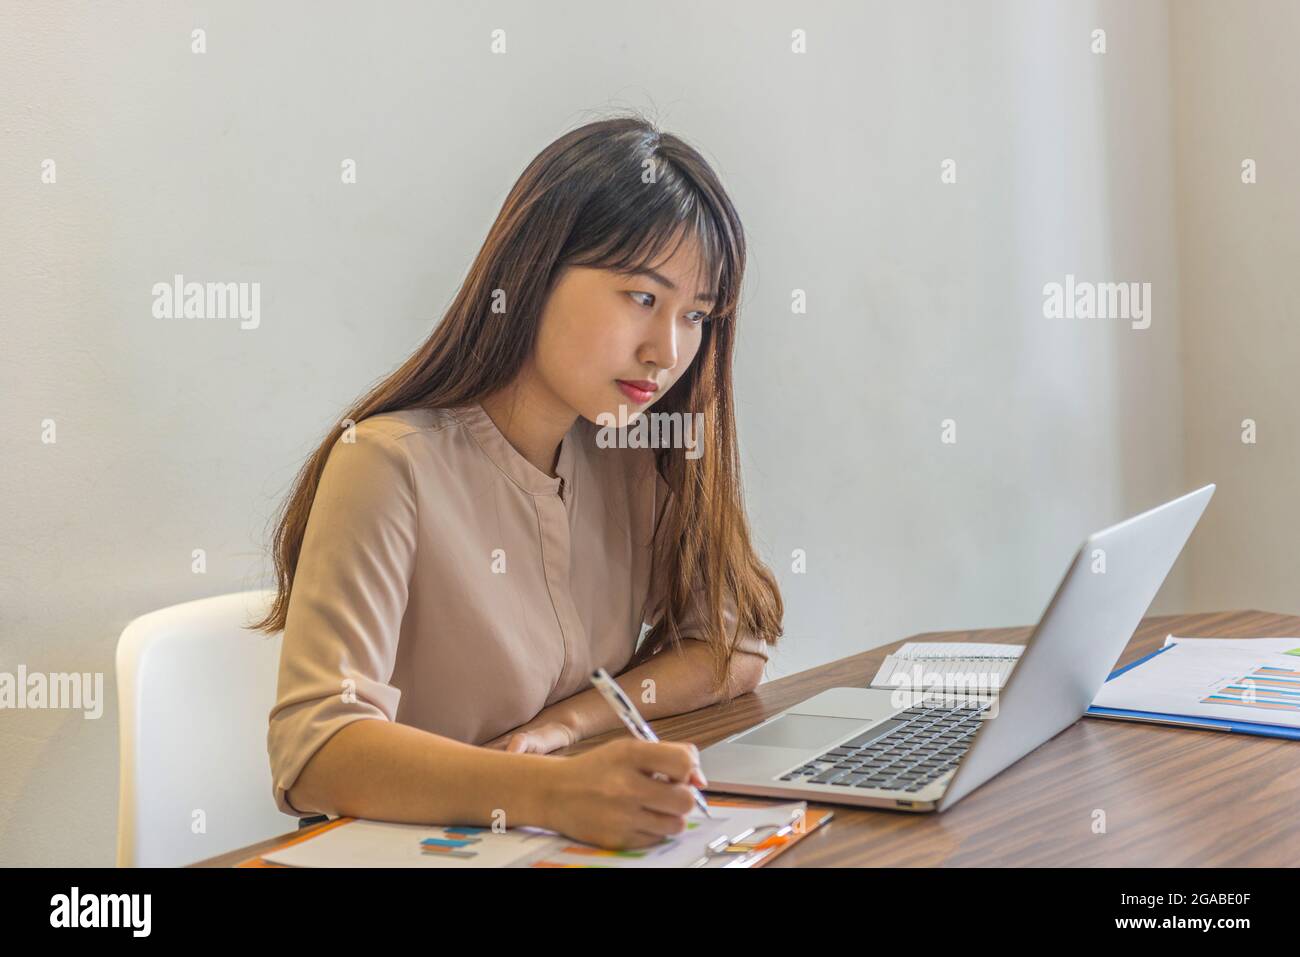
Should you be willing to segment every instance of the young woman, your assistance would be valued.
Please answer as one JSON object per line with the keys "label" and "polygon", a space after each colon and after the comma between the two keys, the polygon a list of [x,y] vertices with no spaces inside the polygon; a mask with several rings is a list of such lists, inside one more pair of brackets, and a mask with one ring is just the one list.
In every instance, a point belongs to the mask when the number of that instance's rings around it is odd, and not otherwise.
{"label": "young woman", "polygon": [[[567,758],[547,753],[621,725],[588,678],[604,666],[648,719],[695,710],[753,689],[782,630],[783,605],[776,582],[751,547],[739,475],[730,374],[746,245],[738,216],[712,169],[694,149],[638,117],[593,122],[559,138],[533,160],[513,187],[446,316],[418,351],[349,410],[304,466],[279,518],[273,549],[279,588],[270,612],[254,628],[283,635],[278,691],[267,735],[276,802],[285,813],[347,815],[403,822],[535,825],[607,847],[642,847],[682,830],[693,805],[688,784],[704,785],[695,745],[620,739]],[[633,448],[606,424],[630,425],[652,408],[703,423],[694,447]]]}

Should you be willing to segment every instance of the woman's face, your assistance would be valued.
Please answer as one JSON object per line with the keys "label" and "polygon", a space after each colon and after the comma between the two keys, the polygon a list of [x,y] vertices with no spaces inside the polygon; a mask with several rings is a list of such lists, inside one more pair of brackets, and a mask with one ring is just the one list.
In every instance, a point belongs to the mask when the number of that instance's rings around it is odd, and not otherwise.
{"label": "woman's face", "polygon": [[[542,314],[534,368],[543,385],[572,410],[597,425],[602,413],[609,413],[620,426],[661,399],[691,364],[698,350],[716,290],[703,280],[697,241],[692,237],[681,243],[671,258],[649,273],[628,275],[601,268],[567,267],[556,280]],[[637,391],[636,384],[646,386],[649,391]]]}

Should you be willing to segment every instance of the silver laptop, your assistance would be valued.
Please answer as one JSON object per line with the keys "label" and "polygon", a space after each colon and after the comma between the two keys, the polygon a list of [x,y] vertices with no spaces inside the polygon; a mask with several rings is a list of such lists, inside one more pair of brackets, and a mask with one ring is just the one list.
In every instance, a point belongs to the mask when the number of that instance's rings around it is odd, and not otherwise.
{"label": "silver laptop", "polygon": [[949,688],[871,689],[840,687],[822,692],[746,731],[701,750],[701,767],[712,791],[919,811],[942,811],[1082,717],[1128,643],[1211,498],[1216,486],[1211,484],[1090,536],[1075,556],[1005,684],[996,695]]}

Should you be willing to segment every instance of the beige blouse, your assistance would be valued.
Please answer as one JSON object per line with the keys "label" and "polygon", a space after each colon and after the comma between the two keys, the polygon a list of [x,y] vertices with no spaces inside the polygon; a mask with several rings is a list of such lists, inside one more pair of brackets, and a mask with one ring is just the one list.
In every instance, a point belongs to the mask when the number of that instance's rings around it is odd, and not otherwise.
{"label": "beige blouse", "polygon": [[[645,623],[657,622],[659,600],[648,609],[654,521],[671,494],[653,467],[653,449],[599,448],[597,426],[580,417],[562,441],[555,479],[538,469],[512,447],[480,404],[450,409],[412,409],[372,416],[357,424],[353,442],[335,441],[311,508],[287,612],[275,704],[269,715],[268,746],[276,804],[286,814],[304,815],[284,797],[309,759],[333,734],[352,721],[371,717],[396,721],[467,743],[482,744],[532,720],[542,709],[589,687],[588,674],[601,665],[615,676],[628,665]],[[767,644],[748,634],[739,636],[738,649],[769,658]],[[682,635],[703,639],[694,613],[682,627]],[[724,609],[729,634],[735,624],[734,606]]]}

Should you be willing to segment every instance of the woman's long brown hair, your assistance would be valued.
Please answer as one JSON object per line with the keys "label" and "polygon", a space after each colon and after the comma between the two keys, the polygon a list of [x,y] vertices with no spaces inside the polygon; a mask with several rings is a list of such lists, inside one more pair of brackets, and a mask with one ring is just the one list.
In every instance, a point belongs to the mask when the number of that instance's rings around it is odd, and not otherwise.
{"label": "woman's long brown hair", "polygon": [[[653,411],[703,414],[702,456],[689,460],[683,448],[656,448],[655,465],[674,494],[654,537],[655,568],[668,584],[661,614],[635,655],[634,664],[680,640],[680,624],[694,600],[697,577],[707,602],[698,611],[705,637],[714,652],[714,687],[731,697],[729,675],[736,637],[724,631],[724,593],[734,601],[738,629],[773,645],[782,634],[783,603],[774,575],[758,558],[751,543],[740,477],[731,379],[738,301],[747,252],[740,219],[712,169],[694,148],[634,114],[590,123],[567,133],[546,147],[527,167],[509,193],[454,301],[423,346],[350,408],[303,465],[277,518],[272,547],[278,590],[268,614],[248,628],[272,634],[284,629],[294,577],[315,492],[339,429],[374,415],[410,408],[445,408],[473,403],[512,383],[535,346],[542,309],[554,280],[566,265],[627,270],[656,264],[669,241],[694,235],[706,259],[703,275],[717,277],[717,300],[694,360]],[[504,290],[507,315],[492,310],[496,290]],[[662,594],[662,582],[651,582],[651,594]]]}

